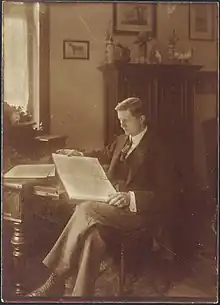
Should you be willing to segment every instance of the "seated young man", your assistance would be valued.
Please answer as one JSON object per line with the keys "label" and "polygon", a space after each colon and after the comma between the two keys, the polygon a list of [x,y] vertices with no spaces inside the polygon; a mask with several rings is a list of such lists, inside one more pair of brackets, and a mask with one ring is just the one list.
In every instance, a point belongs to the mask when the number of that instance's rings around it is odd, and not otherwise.
{"label": "seated young man", "polygon": [[[55,296],[58,285],[74,273],[77,273],[74,289],[73,296],[87,297],[94,295],[94,287],[105,248],[105,241],[102,237],[102,230],[108,227],[122,233],[127,233],[144,228],[149,229],[149,234],[169,249],[168,229],[172,207],[173,168],[172,159],[166,146],[148,125],[142,101],[135,97],[130,97],[118,104],[115,109],[124,134],[117,137],[114,143],[100,151],[84,155],[97,156],[102,164],[109,164],[107,176],[117,187],[118,192],[110,196],[108,203],[87,201],[79,203],[63,231],[51,250],[43,261],[48,268],[51,274],[46,282],[39,288],[28,295],[32,297],[44,296]],[[82,155],[82,153],[72,150],[71,155]]]}

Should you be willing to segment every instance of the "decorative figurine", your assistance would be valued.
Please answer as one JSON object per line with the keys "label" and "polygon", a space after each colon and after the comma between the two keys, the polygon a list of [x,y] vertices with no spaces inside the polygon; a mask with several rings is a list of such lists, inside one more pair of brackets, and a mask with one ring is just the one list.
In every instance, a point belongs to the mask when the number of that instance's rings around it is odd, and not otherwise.
{"label": "decorative figurine", "polygon": [[152,64],[161,64],[162,62],[162,58],[161,54],[158,50],[155,50],[151,51],[149,58],[149,62]]}
{"label": "decorative figurine", "polygon": [[191,58],[193,57],[194,49],[192,48],[191,47],[188,51],[183,53],[182,51],[182,53],[175,51],[174,54],[174,59],[175,59],[181,63],[188,63]]}
{"label": "decorative figurine", "polygon": [[142,56],[143,58],[143,63],[148,63],[147,52],[147,46],[148,42],[152,40],[152,34],[153,33],[144,31],[145,32],[140,32],[137,37],[137,38],[134,42],[134,43],[139,45],[139,56],[140,54],[139,62]]}
{"label": "decorative figurine", "polygon": [[116,54],[115,59],[118,60],[125,62],[129,62],[130,60],[130,49],[128,47],[124,47],[121,43],[117,42],[115,45],[115,50]]}

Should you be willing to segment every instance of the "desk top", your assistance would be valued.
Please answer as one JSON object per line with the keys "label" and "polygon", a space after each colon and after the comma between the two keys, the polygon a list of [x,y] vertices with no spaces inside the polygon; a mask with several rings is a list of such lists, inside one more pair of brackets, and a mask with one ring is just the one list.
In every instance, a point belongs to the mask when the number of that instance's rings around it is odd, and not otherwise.
{"label": "desk top", "polygon": [[43,135],[35,137],[35,141],[36,140],[43,142],[47,142],[59,140],[66,140],[67,138],[67,136],[55,135]]}

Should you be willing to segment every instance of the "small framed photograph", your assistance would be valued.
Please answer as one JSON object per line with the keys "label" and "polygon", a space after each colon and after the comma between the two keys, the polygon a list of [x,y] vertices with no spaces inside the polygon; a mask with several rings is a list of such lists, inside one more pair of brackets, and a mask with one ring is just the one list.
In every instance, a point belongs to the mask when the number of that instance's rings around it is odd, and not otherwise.
{"label": "small framed photograph", "polygon": [[63,43],[63,58],[66,59],[81,59],[88,60],[89,58],[89,41],[73,40],[64,40]]}
{"label": "small framed photograph", "polygon": [[135,35],[142,31],[151,32],[152,37],[155,37],[156,33],[156,5],[158,4],[150,3],[114,3],[113,6],[113,29],[115,34],[122,34]]}
{"label": "small framed photograph", "polygon": [[213,40],[214,38],[214,11],[213,4],[211,3],[190,3],[189,6],[189,38],[192,40]]}

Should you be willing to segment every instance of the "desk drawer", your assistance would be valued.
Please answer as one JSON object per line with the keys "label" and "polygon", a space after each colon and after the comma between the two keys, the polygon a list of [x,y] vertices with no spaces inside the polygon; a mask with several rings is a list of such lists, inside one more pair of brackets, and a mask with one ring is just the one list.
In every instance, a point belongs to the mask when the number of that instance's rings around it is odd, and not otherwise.
{"label": "desk drawer", "polygon": [[22,219],[23,217],[23,203],[21,199],[20,192],[18,191],[4,190],[3,195],[3,218],[6,220],[20,222],[20,223],[24,220]]}

